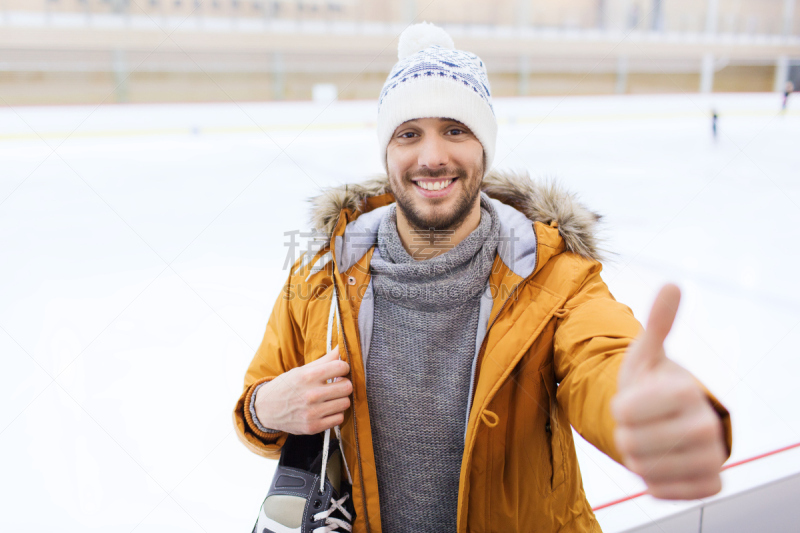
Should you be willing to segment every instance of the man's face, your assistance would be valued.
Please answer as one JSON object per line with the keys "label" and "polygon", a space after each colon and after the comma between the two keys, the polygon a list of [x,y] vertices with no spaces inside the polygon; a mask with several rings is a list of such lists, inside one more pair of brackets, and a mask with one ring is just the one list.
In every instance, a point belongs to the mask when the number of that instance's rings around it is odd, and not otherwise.
{"label": "man's face", "polygon": [[420,230],[453,230],[458,228],[477,203],[484,171],[483,160],[483,147],[473,133],[463,124],[455,120],[439,118],[423,118],[408,121],[400,125],[394,132],[387,147],[387,163],[390,185],[399,209],[408,221],[411,227]]}

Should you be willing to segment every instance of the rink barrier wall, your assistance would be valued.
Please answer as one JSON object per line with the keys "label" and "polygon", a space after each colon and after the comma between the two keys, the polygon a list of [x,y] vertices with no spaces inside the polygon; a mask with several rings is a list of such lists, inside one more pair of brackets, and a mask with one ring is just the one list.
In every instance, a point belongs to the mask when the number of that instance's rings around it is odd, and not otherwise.
{"label": "rink barrier wall", "polygon": [[[0,133],[0,142],[9,141],[73,138],[89,138],[134,137],[160,135],[197,135],[202,134],[217,135],[251,133],[302,131],[310,130],[314,131],[350,129],[375,129],[376,123],[362,121],[361,122],[320,124],[279,124],[258,126],[224,127],[193,127],[84,131],[59,131],[28,133]],[[655,113],[602,114],[591,115],[556,117],[546,116],[522,117],[511,120],[506,117],[498,117],[498,125],[520,125],[524,124],[600,122],[627,120],[637,120],[650,121],[662,119],[708,119],[708,114],[703,112],[679,113],[665,112]],[[761,110],[749,110],[731,111],[724,114],[726,118],[772,117],[781,113],[777,107],[775,111]],[[783,115],[800,116],[800,111],[789,110]],[[127,105],[163,105],[161,104],[123,104]],[[216,102],[208,105],[218,105]]]}
{"label": "rink barrier wall", "polygon": [[[800,442],[794,444],[751,457],[746,459],[734,462],[723,466],[723,471],[745,464],[793,449],[800,448]],[[631,495],[596,506],[592,510],[596,512],[597,511],[611,507],[642,496],[646,495],[647,491],[643,491]]]}

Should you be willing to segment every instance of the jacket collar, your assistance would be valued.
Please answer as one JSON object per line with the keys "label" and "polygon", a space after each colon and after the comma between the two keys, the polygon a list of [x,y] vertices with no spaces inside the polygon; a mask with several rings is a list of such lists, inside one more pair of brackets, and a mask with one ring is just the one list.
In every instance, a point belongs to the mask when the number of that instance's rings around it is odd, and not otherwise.
{"label": "jacket collar", "polygon": [[[596,233],[596,227],[601,216],[582,205],[574,194],[569,193],[553,179],[540,183],[532,180],[526,172],[500,171],[493,170],[483,179],[482,190],[491,198],[500,216],[503,240],[498,250],[501,260],[523,279],[532,272],[536,262],[536,249],[540,246],[533,228],[535,221],[558,229],[557,242],[547,243],[549,248],[561,248],[593,260],[602,260],[602,253]],[[375,243],[378,226],[387,206],[394,201],[386,175],[382,175],[360,183],[343,185],[326,189],[321,194],[310,199],[312,225],[332,246],[339,271],[344,272],[364,256]],[[539,263],[543,264],[549,257],[539,257]]]}

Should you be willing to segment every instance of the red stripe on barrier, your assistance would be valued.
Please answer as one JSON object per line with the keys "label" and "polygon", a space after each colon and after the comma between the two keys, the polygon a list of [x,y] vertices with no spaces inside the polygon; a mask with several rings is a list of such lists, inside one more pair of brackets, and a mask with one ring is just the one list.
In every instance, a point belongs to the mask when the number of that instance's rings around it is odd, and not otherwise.
{"label": "red stripe on barrier", "polygon": [[611,506],[619,504],[632,499],[637,498],[646,494],[646,490],[642,492],[638,493],[616,500],[597,506],[592,509],[593,511],[597,511]]}
{"label": "red stripe on barrier", "polygon": [[[800,447],[800,442],[794,444],[755,456],[723,466],[721,470],[725,470],[751,462],[795,448]],[[647,491],[643,491],[613,501],[602,504],[592,508],[593,511],[597,511],[609,507],[646,495]]]}
{"label": "red stripe on barrier", "polygon": [[723,466],[722,470],[724,470],[760,459],[769,456],[789,450],[795,448],[800,447],[800,443],[796,443],[791,445],[781,448],[759,455],[746,459]]}

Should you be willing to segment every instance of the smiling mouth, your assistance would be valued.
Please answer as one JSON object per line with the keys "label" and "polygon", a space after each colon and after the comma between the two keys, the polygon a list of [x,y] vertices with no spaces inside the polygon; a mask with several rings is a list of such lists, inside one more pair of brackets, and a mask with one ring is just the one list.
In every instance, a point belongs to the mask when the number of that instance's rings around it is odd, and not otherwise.
{"label": "smiling mouth", "polygon": [[450,184],[459,178],[444,178],[442,179],[429,179],[414,181],[415,185],[425,190],[430,191],[438,191],[447,188]]}

